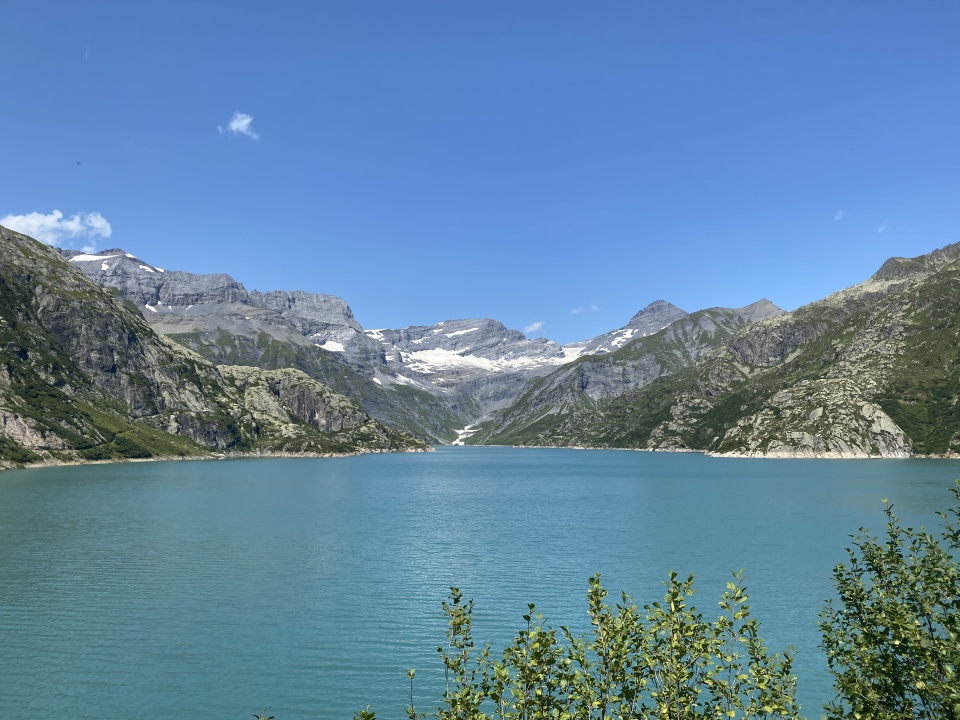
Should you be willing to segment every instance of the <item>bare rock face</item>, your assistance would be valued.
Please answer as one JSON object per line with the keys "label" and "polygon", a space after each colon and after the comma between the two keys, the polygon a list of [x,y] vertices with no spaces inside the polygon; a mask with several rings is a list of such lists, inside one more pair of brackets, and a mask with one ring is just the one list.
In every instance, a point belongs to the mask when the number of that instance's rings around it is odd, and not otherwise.
{"label": "bare rock face", "polygon": [[366,338],[348,305],[341,299],[334,296],[296,291],[251,292],[231,277],[222,273],[200,274],[158,268],[120,249],[111,249],[92,254],[66,250],[60,251],[89,278],[101,286],[115,288],[123,298],[133,303],[148,322],[163,334],[216,333],[221,330],[234,335],[250,337],[262,332],[282,342],[303,345],[314,345],[339,354],[347,361],[365,368],[370,363],[382,362],[379,345]]}
{"label": "bare rock face", "polygon": [[909,457],[912,453],[911,442],[900,427],[876,404],[861,399],[865,394],[862,388],[849,379],[833,380],[824,379],[802,383],[774,395],[769,406],[757,413],[740,419],[724,436],[724,445],[743,448],[731,454],[765,456],[858,458],[875,457]]}
{"label": "bare rock face", "polygon": [[243,286],[228,275],[218,273],[201,275],[177,271],[169,271],[150,265],[121,249],[115,248],[90,254],[72,250],[61,250],[62,254],[78,267],[85,275],[102,286],[116,288],[122,296],[141,308],[148,306],[183,306],[205,303],[241,303],[246,301],[247,293]]}
{"label": "bare rock face", "polygon": [[239,366],[224,366],[221,370],[230,385],[240,391],[242,404],[251,410],[255,419],[261,422],[267,419],[296,428],[298,423],[290,423],[291,416],[303,423],[328,433],[354,429],[370,421],[369,417],[343,396],[333,393],[327,388],[299,371],[292,369],[268,370]]}
{"label": "bare rock face", "polygon": [[299,291],[272,291],[268,292],[250,291],[249,297],[253,305],[275,311],[282,317],[286,318],[305,336],[321,333],[328,328],[349,328],[357,332],[362,332],[362,328],[355,319],[351,309],[342,299],[333,296]]}

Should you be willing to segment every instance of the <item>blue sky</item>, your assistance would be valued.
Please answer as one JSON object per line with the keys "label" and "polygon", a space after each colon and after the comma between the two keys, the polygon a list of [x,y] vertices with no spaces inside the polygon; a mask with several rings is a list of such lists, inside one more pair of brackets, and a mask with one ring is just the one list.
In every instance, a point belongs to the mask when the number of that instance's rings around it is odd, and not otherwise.
{"label": "blue sky", "polygon": [[37,2],[0,6],[0,98],[0,218],[14,217],[63,247],[123,248],[163,268],[228,273],[252,289],[305,289],[344,297],[365,329],[486,316],[564,343],[622,326],[636,310],[661,297],[689,311],[712,306],[738,307],[764,297],[789,310],[868,277],[889,255],[919,255],[960,239],[960,2],[925,2],[541,2],[108,2]]}

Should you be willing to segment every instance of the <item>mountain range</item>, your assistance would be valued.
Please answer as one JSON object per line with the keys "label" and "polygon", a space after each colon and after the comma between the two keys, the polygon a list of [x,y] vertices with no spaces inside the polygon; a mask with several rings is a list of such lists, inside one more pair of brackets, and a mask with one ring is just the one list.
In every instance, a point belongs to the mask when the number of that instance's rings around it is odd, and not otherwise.
{"label": "mountain range", "polygon": [[[0,375],[0,455],[8,463],[132,456],[117,445],[138,439],[141,454],[166,455],[215,450],[233,452],[344,452],[415,448],[442,443],[599,447],[705,451],[719,454],[862,457],[954,454],[960,450],[960,415],[957,411],[959,244],[917,258],[892,258],[866,281],[787,314],[765,299],[739,309],[710,308],[688,313],[662,299],[645,306],[622,327],[564,347],[543,338],[530,339],[490,318],[452,319],[429,326],[364,330],[342,298],[300,291],[255,291],[226,275],[164,270],[119,248],[92,253],[52,249],[0,227],[0,339],[7,376]],[[193,386],[181,380],[192,373],[199,378]],[[379,445],[356,427],[378,435]]]}
{"label": "mountain range", "polygon": [[242,453],[334,454],[425,449],[427,444],[406,433],[377,422],[355,404],[299,370],[216,365],[154,331],[131,301],[121,297],[116,290],[93,283],[59,252],[27,237],[0,227],[0,469],[20,464]]}

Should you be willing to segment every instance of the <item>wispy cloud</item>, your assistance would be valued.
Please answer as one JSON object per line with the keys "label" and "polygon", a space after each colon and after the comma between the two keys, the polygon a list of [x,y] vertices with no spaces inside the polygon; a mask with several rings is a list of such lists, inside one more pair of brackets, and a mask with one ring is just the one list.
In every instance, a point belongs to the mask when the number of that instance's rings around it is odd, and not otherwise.
{"label": "wispy cloud", "polygon": [[218,126],[218,133],[223,134],[228,133],[234,136],[245,136],[253,140],[259,140],[260,136],[253,130],[252,125],[253,117],[247,114],[236,111],[225,128],[222,126]]}
{"label": "wispy cloud", "polygon": [[887,221],[883,221],[877,230],[878,233],[882,233],[886,231],[888,224],[887,226]]}
{"label": "wispy cloud", "polygon": [[534,333],[538,331],[545,325],[545,321],[536,321],[524,327],[524,334],[529,334]]}
{"label": "wispy cloud", "polygon": [[[569,313],[574,315],[581,314],[586,311],[583,306],[579,306],[570,310]],[[585,309],[592,312],[599,310],[599,306],[595,304],[591,303]]]}
{"label": "wispy cloud", "polygon": [[97,240],[111,237],[112,231],[110,223],[98,212],[82,214],[78,213],[68,218],[64,218],[63,213],[56,209],[48,214],[34,212],[22,215],[10,215],[0,218],[0,225],[32,237],[46,244],[54,246],[62,246],[78,239],[88,241],[82,249],[87,252],[94,252]]}
{"label": "wispy cloud", "polygon": [[838,210],[835,215],[833,219],[835,220],[833,221],[838,221],[842,220],[845,216],[846,212],[842,210]]}

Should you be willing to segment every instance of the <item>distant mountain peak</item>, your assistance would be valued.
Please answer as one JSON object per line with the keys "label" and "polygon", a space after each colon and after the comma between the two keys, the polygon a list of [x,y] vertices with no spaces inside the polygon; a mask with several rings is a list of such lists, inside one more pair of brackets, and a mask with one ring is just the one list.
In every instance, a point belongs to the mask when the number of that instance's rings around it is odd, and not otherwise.
{"label": "distant mountain peak", "polygon": [[660,299],[652,302],[635,314],[628,322],[626,327],[638,329],[642,328],[649,333],[649,328],[656,326],[658,330],[681,317],[688,316],[687,312],[667,301]]}

